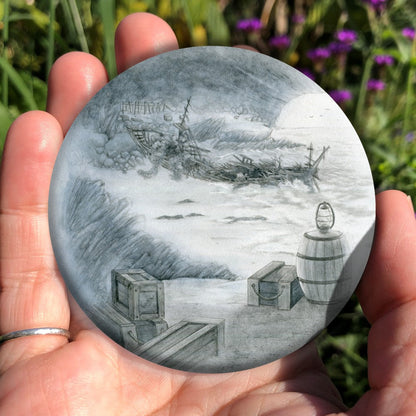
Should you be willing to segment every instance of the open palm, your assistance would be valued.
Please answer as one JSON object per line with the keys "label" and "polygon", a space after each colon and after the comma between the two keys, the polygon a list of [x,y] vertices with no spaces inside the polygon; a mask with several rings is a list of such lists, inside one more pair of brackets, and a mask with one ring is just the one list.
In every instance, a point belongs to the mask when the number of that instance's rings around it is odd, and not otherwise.
{"label": "open palm", "polygon": [[[48,112],[29,112],[18,118],[9,131],[1,170],[0,269],[0,334],[21,329],[47,326],[69,328],[72,336],[70,341],[61,336],[31,336],[5,342],[0,348],[0,415],[28,415],[298,415],[302,416],[334,414],[369,415],[416,415],[416,401],[416,224],[413,211],[405,195],[394,191],[380,194],[377,199],[377,225],[376,238],[369,263],[358,292],[363,309],[372,326],[369,338],[369,382],[372,389],[348,412],[326,373],[313,343],[283,359],[252,370],[226,374],[207,375],[187,373],[163,368],[135,356],[111,341],[92,324],[67,293],[54,259],[48,232],[47,204],[50,178],[54,162],[65,133],[78,113],[90,98],[108,82],[104,66],[95,58],[85,53],[70,53],[56,61],[49,78]],[[134,14],[122,21],[116,33],[116,55],[119,72],[140,61],[162,52],[177,48],[176,38],[165,22],[150,14]]]}

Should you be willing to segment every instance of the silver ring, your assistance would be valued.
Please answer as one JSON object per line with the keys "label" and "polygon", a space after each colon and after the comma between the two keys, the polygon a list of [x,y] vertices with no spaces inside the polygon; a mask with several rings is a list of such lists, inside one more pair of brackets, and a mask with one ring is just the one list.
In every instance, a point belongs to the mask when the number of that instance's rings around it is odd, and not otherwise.
{"label": "silver ring", "polygon": [[20,330],[11,332],[0,336],[0,344],[7,341],[18,338],[27,336],[38,335],[59,335],[67,337],[69,340],[70,334],[68,330],[62,328],[48,327],[43,327],[41,328],[37,328]]}

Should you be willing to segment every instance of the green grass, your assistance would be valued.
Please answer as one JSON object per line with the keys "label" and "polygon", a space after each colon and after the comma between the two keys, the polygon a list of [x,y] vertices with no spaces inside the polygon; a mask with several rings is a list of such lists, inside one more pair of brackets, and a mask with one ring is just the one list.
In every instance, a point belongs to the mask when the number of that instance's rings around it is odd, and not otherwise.
{"label": "green grass", "polygon": [[359,399],[369,388],[367,376],[367,340],[369,329],[369,325],[363,314],[357,299],[354,295],[343,309],[336,319],[320,334],[316,341],[320,355],[332,380],[340,392],[345,404],[350,407],[354,405]]}

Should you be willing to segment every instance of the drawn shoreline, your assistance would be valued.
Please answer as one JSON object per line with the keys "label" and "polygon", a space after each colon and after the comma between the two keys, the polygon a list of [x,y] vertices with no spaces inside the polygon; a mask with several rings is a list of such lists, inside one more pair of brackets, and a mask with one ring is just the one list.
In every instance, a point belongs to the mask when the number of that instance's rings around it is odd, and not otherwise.
{"label": "drawn shoreline", "polygon": [[[70,242],[75,249],[74,255],[79,261],[79,266],[85,279],[89,285],[104,289],[103,284],[97,276],[101,276],[104,270],[116,267],[121,268],[131,267],[143,269],[162,280],[191,276],[203,279],[216,278],[233,280],[237,277],[224,266],[213,263],[203,265],[192,261],[184,254],[146,233],[138,227],[136,220],[128,212],[128,200],[113,198],[106,192],[104,182],[97,180],[93,181],[83,178],[74,178],[68,183],[66,194],[68,198],[66,219]],[[110,265],[104,253],[109,253],[117,259],[118,263],[114,264],[114,259]],[[91,259],[101,259],[92,263]]]}

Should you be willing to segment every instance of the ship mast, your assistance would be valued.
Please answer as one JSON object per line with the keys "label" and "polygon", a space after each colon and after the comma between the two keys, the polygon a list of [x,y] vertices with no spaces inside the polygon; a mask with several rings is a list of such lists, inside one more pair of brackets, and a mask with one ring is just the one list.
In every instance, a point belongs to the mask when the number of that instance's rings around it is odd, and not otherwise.
{"label": "ship mast", "polygon": [[324,146],[322,152],[319,157],[315,160],[311,166],[311,168],[316,169],[318,166],[320,162],[325,156],[326,152],[329,150],[330,146]]}
{"label": "ship mast", "polygon": [[309,147],[306,149],[309,150],[308,165],[308,167],[311,167],[313,163],[313,158],[312,160],[313,154],[313,144],[311,143]]}
{"label": "ship mast", "polygon": [[180,118],[180,122],[177,126],[179,129],[179,131],[186,129],[186,127],[185,123],[188,119],[188,113],[190,105],[191,98],[190,96],[187,100],[187,102],[184,108],[184,112]]}

